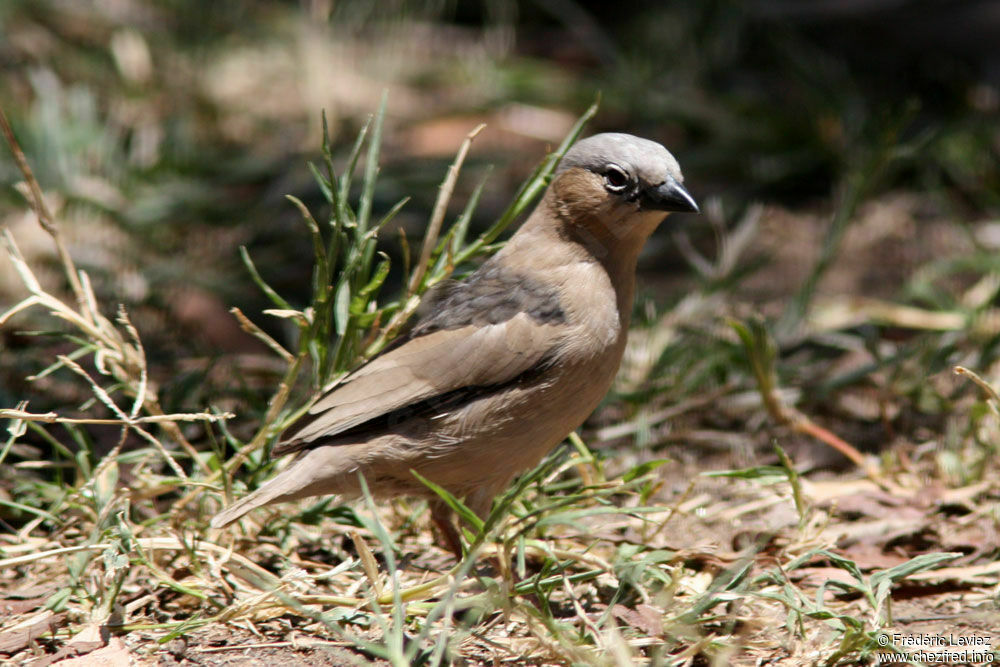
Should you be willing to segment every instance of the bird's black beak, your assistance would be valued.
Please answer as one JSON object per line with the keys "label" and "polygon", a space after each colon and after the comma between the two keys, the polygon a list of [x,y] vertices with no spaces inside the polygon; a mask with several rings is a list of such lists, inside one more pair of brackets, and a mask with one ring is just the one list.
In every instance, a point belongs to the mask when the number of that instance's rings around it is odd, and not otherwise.
{"label": "bird's black beak", "polygon": [[668,175],[666,182],[659,185],[642,190],[640,197],[641,206],[645,209],[678,212],[691,212],[698,213],[700,210],[695,200],[680,183]]}

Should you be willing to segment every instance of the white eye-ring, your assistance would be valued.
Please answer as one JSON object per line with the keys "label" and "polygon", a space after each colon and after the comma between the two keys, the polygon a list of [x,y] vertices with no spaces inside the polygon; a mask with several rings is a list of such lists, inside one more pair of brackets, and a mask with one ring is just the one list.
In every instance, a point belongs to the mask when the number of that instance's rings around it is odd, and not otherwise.
{"label": "white eye-ring", "polygon": [[630,183],[630,179],[627,173],[622,169],[614,165],[608,165],[604,173],[605,183],[608,190],[614,192],[621,192],[626,190]]}

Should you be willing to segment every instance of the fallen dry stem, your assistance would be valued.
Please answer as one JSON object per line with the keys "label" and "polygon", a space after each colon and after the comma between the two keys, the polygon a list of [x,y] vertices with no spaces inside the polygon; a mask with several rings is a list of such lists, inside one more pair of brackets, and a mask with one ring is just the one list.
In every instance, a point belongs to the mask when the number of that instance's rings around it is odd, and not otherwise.
{"label": "fallen dry stem", "polygon": [[217,422],[235,418],[234,413],[211,413],[207,412],[191,413],[176,413],[161,415],[153,415],[137,417],[99,419],[101,418],[76,418],[60,417],[56,412],[34,413],[16,409],[0,409],[0,418],[47,423],[103,425],[126,425],[150,423],[159,423],[180,421],[185,422],[203,421],[210,422]]}
{"label": "fallen dry stem", "polygon": [[749,343],[745,342],[750,356],[751,366],[764,407],[773,420],[779,424],[789,427],[798,432],[814,438],[835,449],[864,471],[867,477],[887,491],[887,484],[876,467],[870,464],[855,447],[827,429],[816,424],[806,415],[792,406],[785,403],[781,396],[774,371],[770,364],[761,361],[762,352],[750,350]]}

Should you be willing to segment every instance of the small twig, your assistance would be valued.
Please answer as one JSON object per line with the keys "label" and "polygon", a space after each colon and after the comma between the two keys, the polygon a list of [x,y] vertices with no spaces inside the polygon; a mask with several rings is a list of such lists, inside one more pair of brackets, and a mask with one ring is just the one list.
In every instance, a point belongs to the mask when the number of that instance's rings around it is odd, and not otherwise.
{"label": "small twig", "polygon": [[[71,370],[79,375],[87,381],[96,397],[123,421],[129,422],[129,418],[99,384],[77,363],[64,355],[59,355],[59,360]],[[151,443],[158,451],[174,472],[181,479],[187,481],[187,475],[159,440],[137,424],[131,422],[129,426],[144,439]],[[172,423],[165,422],[165,428]],[[177,428],[174,423],[173,428]]]}
{"label": "small twig", "polygon": [[[438,239],[451,196],[454,191],[460,171],[474,139],[486,127],[486,123],[480,123],[468,133],[458,150],[445,178],[441,183],[424,239],[420,249],[420,256],[414,269],[407,287],[403,305],[389,320],[374,338],[372,343],[365,350],[380,349],[410,318],[420,305],[420,287],[427,272],[427,268]],[[453,268],[453,263],[449,256],[449,269]]]}
{"label": "small twig", "polygon": [[416,293],[426,272],[432,251],[437,244],[437,240],[451,196],[458,178],[459,173],[474,139],[487,125],[481,124],[468,133],[460,147],[445,179],[441,185],[423,243],[419,260],[411,279],[408,292],[411,295]]}
{"label": "small twig", "polygon": [[129,318],[124,305],[119,305],[118,321],[126,330],[132,340],[139,364],[139,383],[130,413],[130,418],[135,420],[146,401],[148,386],[148,372],[146,364],[145,352],[138,333]]}
{"label": "small twig", "polygon": [[11,568],[40,560],[54,556],[60,556],[81,551],[94,551],[98,552],[106,549],[111,545],[105,544],[94,544],[90,545],[81,545],[57,548],[44,551],[35,551],[25,555],[8,558],[0,560],[0,568],[5,569]]}
{"label": "small twig", "polygon": [[[53,316],[67,321],[80,329],[90,337],[103,342],[105,337],[104,333],[97,324],[82,316],[60,300],[44,291],[41,285],[29,266],[8,229],[4,228],[2,232],[2,239],[10,259],[23,283],[30,293],[37,299],[37,303],[48,308]],[[80,300],[80,311],[86,311],[86,296]],[[20,310],[24,302],[14,307]],[[9,316],[9,312],[3,316],[4,322]],[[81,283],[81,294],[83,288]]]}
{"label": "small twig", "polygon": [[36,296],[29,296],[0,315],[0,328],[11,318],[18,313],[31,308],[42,303],[40,299]]}
{"label": "small twig", "polygon": [[[272,397],[266,414],[259,429],[251,440],[226,461],[222,468],[210,473],[201,483],[206,484],[213,484],[224,474],[231,477],[253,452],[264,446],[274,432],[275,426],[274,422],[281,410],[285,405],[290,394],[292,386],[302,365],[304,356],[299,355],[288,368],[276,392]],[[203,494],[203,489],[195,487],[174,504],[174,510],[178,511]]]}
{"label": "small twig", "polygon": [[1000,408],[1000,396],[992,386],[975,372],[963,366],[955,366],[953,370],[957,375],[961,375],[969,379],[981,388],[993,405],[994,409]]}
{"label": "small twig", "polygon": [[246,644],[236,644],[223,646],[195,647],[194,650],[199,653],[215,653],[256,649],[282,648],[293,647],[298,649],[322,647],[351,647],[353,642],[318,639],[310,637],[305,639],[300,639],[295,642],[287,641],[266,642]]}
{"label": "small twig", "polygon": [[449,169],[445,179],[441,184],[425,237],[422,244],[420,257],[411,277],[403,305],[380,331],[374,341],[368,349],[381,347],[416,311],[420,303],[419,289],[427,270],[432,252],[436,245],[445,214],[461,168],[474,139],[486,126],[481,124],[468,133],[457,153],[455,159]]}
{"label": "small twig", "polygon": [[[243,567],[264,579],[277,581],[276,577],[249,559],[211,542],[202,539],[197,541],[193,552],[204,557],[210,555],[224,558],[224,562],[234,564]],[[53,557],[81,551],[103,551],[115,546],[109,543],[94,544],[63,547],[42,551],[37,551],[24,555],[0,560],[0,569],[5,569]],[[192,551],[192,545],[183,542],[174,537],[160,537],[136,538],[136,546],[146,550],[169,550]]]}
{"label": "small twig", "polygon": [[699,478],[695,477],[690,480],[686,488],[668,508],[669,514],[663,519],[652,533],[648,535],[643,535],[645,543],[651,543],[654,537],[658,536],[664,529],[672,519],[680,513],[681,507],[689,498]]}
{"label": "small twig", "polygon": [[29,189],[29,203],[35,212],[42,227],[53,239],[62,265],[65,271],[69,283],[82,312],[86,312],[84,306],[86,302],[83,288],[73,261],[67,249],[62,241],[60,231],[55,221],[45,202],[41,188],[31,169],[1,106],[0,109],[0,128],[11,151],[15,162],[22,174]]}
{"label": "small twig", "polygon": [[[203,472],[207,474],[211,469],[206,459],[202,457],[192,443],[186,438],[181,430],[173,420],[167,419],[162,419],[160,422],[163,429],[174,441],[178,443],[195,464],[199,465]],[[145,409],[150,415],[162,418],[167,416],[155,397],[149,397],[145,404]]]}
{"label": "small twig", "polygon": [[382,597],[383,593],[382,583],[379,576],[378,566],[374,556],[371,550],[358,531],[354,530],[350,532],[350,536],[360,558],[365,573],[372,587],[376,599]]}
{"label": "small twig", "polygon": [[831,447],[840,453],[865,472],[866,476],[885,490],[889,490],[886,482],[876,468],[870,464],[859,450],[829,430],[817,424],[809,417],[794,407],[783,402],[778,391],[761,391],[762,401],[767,411],[776,422],[789,427],[798,432],[816,439]]}
{"label": "small twig", "polygon": [[196,421],[216,422],[234,418],[234,413],[223,413],[219,414],[206,412],[196,413],[178,413],[121,419],[117,418],[106,419],[90,418],[78,418],[60,417],[56,412],[34,413],[16,409],[0,409],[0,418],[35,422],[50,423],[108,425],[124,425],[181,421],[191,422]]}
{"label": "small twig", "polygon": [[226,462],[224,468],[227,474],[232,474],[244,461],[249,455],[265,444],[268,438],[274,434],[275,422],[279,413],[284,407],[291,392],[292,385],[303,362],[303,357],[299,356],[293,362],[280,383],[277,391],[273,396],[269,404],[268,410],[262,422],[264,426],[259,430],[251,441]]}
{"label": "small twig", "polygon": [[773,340],[761,321],[752,319],[747,323],[731,320],[730,324],[738,335],[745,349],[752,372],[756,381],[763,406],[772,419],[779,424],[817,439],[838,451],[865,472],[866,476],[885,490],[889,490],[888,485],[874,466],[870,465],[863,455],[853,446],[830,431],[816,424],[806,415],[794,407],[785,403],[781,396],[775,369],[776,348]]}
{"label": "small twig", "polygon": [[282,358],[285,362],[290,364],[294,361],[295,357],[273,338],[261,329],[254,323],[237,307],[234,307],[229,310],[236,318],[244,331],[254,336]]}
{"label": "small twig", "polygon": [[[4,245],[23,283],[33,295],[0,316],[0,320],[5,321],[14,313],[33,305],[40,305],[48,309],[51,315],[66,321],[79,329],[95,343],[94,362],[100,372],[106,374],[107,362],[111,362],[113,376],[135,390],[138,402],[152,415],[161,417],[165,413],[159,405],[156,394],[148,388],[144,354],[137,332],[125,316],[124,324],[135,344],[127,344],[117,329],[98,312],[86,274],[80,272],[79,313],[62,301],[44,291],[7,229],[1,234]],[[165,418],[161,426],[207,474],[210,470],[208,464],[183,434],[176,424]],[[60,362],[66,365],[64,357],[60,357]],[[162,449],[162,444],[157,442],[157,447]],[[85,375],[93,386],[97,386]]]}
{"label": "small twig", "polygon": [[[606,649],[606,646],[600,646],[603,642],[601,641],[602,635],[600,630],[581,605],[573,589],[565,570],[562,570],[561,575],[563,586],[567,599],[570,600],[577,617],[592,634],[594,641],[599,645],[601,649]],[[610,627],[614,627],[613,623]]]}

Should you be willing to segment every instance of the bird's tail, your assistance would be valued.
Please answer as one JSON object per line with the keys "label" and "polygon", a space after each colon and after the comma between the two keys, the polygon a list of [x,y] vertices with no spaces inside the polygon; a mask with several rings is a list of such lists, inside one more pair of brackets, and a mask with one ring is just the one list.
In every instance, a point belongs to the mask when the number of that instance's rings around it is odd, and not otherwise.
{"label": "bird's tail", "polygon": [[335,455],[334,447],[322,447],[311,451],[297,460],[288,468],[253,492],[214,516],[210,524],[212,528],[222,528],[234,522],[253,510],[271,503],[289,501],[311,496],[343,492],[349,490],[350,476],[345,479],[338,469],[344,458]]}
{"label": "bird's tail", "polygon": [[270,481],[260,488],[214,516],[210,524],[212,528],[222,528],[234,522],[253,510],[268,504],[279,501],[284,492],[276,483],[283,481],[280,476]]}

